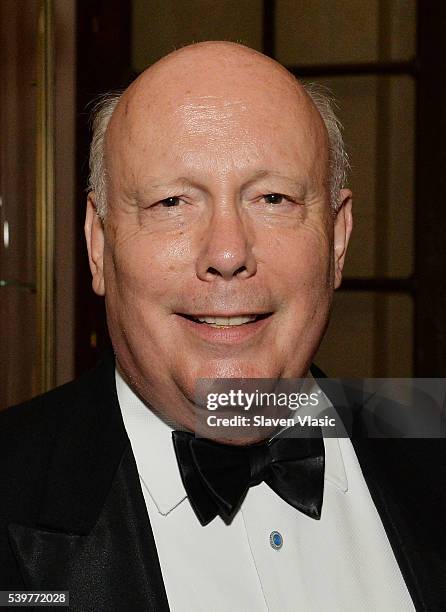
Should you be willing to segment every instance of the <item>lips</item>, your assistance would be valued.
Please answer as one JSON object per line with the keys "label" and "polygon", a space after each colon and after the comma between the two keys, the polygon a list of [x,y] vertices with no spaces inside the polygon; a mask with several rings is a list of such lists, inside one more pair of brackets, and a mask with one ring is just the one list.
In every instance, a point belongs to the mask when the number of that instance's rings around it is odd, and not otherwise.
{"label": "lips", "polygon": [[231,316],[199,315],[185,314],[181,313],[182,316],[196,323],[202,324],[217,328],[228,327],[234,327],[249,324],[267,317],[272,313],[248,314],[239,314]]}
{"label": "lips", "polygon": [[223,316],[223,312],[215,313],[175,313],[180,323],[183,330],[189,337],[205,343],[207,347],[211,346],[232,347],[243,345],[247,347],[266,329],[272,317],[273,312],[265,313],[238,313],[233,311],[229,316]]}

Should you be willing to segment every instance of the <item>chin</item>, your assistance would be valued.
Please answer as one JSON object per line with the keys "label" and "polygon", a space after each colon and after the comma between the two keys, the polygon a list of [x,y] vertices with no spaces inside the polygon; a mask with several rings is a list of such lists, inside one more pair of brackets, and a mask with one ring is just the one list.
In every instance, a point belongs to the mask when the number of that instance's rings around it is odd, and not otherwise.
{"label": "chin", "polygon": [[281,376],[281,368],[272,364],[253,363],[247,360],[228,359],[228,360],[223,359],[215,362],[208,362],[194,369],[193,373],[188,376],[189,380],[195,383],[197,379],[203,378],[210,379],[235,378],[277,378]]}

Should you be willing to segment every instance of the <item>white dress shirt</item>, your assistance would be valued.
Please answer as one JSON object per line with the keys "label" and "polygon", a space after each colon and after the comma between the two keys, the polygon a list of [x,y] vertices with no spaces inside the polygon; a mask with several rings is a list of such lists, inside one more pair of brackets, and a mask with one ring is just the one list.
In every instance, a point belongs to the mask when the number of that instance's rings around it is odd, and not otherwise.
{"label": "white dress shirt", "polygon": [[[155,540],[171,612],[254,612],[267,610],[274,612],[409,612],[415,609],[365,481],[351,442],[348,438],[324,437],[325,451],[325,478],[321,520],[309,518],[285,502],[264,483],[249,489],[240,509],[229,526],[218,515],[207,527],[200,524],[187,498],[176,461],[171,435],[172,429],[149,409],[133,392],[116,371],[117,392],[124,422],[134,453],[149,517]],[[269,535],[275,530],[281,534],[283,543],[280,549],[272,548]],[[313,379],[314,389],[331,405]]]}

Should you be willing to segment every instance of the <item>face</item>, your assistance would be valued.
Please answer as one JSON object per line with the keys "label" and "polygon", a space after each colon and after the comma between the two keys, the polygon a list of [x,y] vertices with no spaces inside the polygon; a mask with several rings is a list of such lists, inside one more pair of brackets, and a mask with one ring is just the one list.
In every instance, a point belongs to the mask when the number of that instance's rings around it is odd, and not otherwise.
{"label": "face", "polygon": [[194,388],[198,378],[245,377],[281,378],[305,376],[326,327],[334,288],[339,281],[351,222],[348,191],[341,194],[341,211],[334,220],[328,200],[327,137],[320,118],[304,94],[280,71],[263,60],[253,59],[248,74],[242,79],[233,66],[217,79],[212,63],[203,61],[198,81],[196,63],[184,61],[178,66],[165,65],[125,93],[107,131],[108,215],[103,225],[94,213],[94,193],[89,200],[86,229],[94,289],[105,296],[109,330],[120,367],[130,384],[153,408],[169,420],[194,430]]}

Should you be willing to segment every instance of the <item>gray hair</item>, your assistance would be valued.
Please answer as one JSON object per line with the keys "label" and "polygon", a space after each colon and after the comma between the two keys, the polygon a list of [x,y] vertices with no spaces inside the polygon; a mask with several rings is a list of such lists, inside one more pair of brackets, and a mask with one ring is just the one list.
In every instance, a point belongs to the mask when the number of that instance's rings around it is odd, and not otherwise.
{"label": "gray hair", "polygon": [[107,198],[106,194],[107,172],[105,160],[105,137],[108,125],[112,115],[122,95],[122,91],[105,93],[97,100],[91,112],[92,124],[92,137],[90,145],[88,191],[94,192],[95,196],[96,211],[99,217],[104,221],[107,210]]}
{"label": "gray hair", "polygon": [[328,135],[329,163],[329,185],[330,201],[333,211],[337,212],[339,205],[339,191],[347,184],[347,174],[350,167],[348,156],[345,147],[342,133],[343,127],[334,110],[337,106],[334,97],[328,88],[316,83],[301,83],[304,89],[309,96],[319,112],[325,125]]}
{"label": "gray hair", "polygon": [[[335,102],[328,89],[314,83],[301,84],[320,113],[328,133],[329,147],[329,185],[330,201],[333,211],[337,211],[339,203],[339,191],[345,184],[349,167],[348,157],[344,147],[342,132],[342,126],[334,111]],[[123,91],[105,93],[95,104],[92,111],[92,138],[90,148],[89,164],[90,170],[88,185],[88,191],[94,192],[95,196],[96,210],[99,217],[104,221],[107,210],[107,197],[106,193],[107,179],[107,172],[105,156],[105,135],[110,120]]]}

